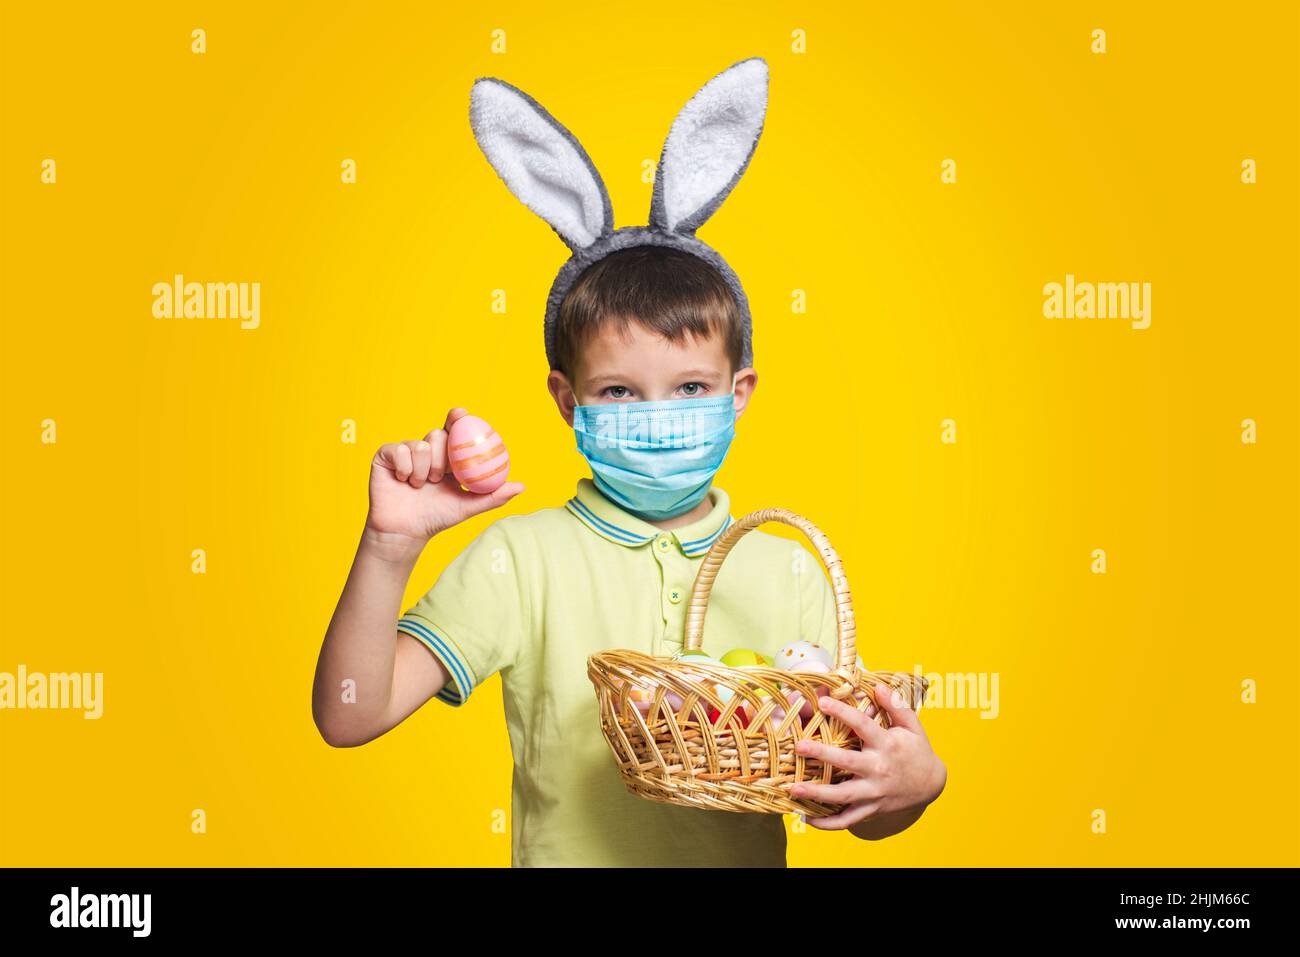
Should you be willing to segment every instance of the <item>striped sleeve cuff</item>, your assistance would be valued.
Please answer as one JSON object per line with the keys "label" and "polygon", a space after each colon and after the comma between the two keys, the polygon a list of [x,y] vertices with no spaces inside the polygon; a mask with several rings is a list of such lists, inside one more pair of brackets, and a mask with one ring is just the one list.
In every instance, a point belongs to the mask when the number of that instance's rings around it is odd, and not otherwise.
{"label": "striped sleeve cuff", "polygon": [[452,641],[425,619],[406,614],[398,621],[397,630],[422,642],[443,663],[451,679],[436,695],[438,699],[457,707],[463,705],[475,686],[472,670],[462,654]]}

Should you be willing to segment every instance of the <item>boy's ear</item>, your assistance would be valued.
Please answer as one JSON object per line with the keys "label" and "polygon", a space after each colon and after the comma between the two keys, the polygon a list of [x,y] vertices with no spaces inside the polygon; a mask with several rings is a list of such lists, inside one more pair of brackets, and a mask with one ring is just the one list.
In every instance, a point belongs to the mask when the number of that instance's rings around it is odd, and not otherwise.
{"label": "boy's ear", "polygon": [[475,80],[471,92],[470,123],[478,145],[511,192],[530,209],[547,222],[575,253],[613,230],[612,206],[602,179],[578,139],[528,94],[498,78],[482,77]]}
{"label": "boy's ear", "polygon": [[735,393],[740,405],[737,411],[737,419],[742,416],[752,398],[758,379],[756,370],[751,367],[747,367],[738,371],[735,382]]}
{"label": "boy's ear", "polygon": [[558,370],[552,370],[548,377],[548,388],[562,417],[569,427],[573,426],[574,407],[577,403],[576,396],[565,374]]}
{"label": "boy's ear", "polygon": [[691,235],[716,211],[744,173],[762,132],[768,96],[768,67],[764,59],[756,57],[738,62],[709,81],[687,103],[674,120],[663,149],[652,194],[650,225],[659,230]]}

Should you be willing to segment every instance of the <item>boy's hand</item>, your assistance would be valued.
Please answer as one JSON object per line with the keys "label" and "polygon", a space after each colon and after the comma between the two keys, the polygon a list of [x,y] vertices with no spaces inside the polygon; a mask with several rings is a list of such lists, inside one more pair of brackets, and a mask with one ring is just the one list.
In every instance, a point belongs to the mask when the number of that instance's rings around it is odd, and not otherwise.
{"label": "boy's hand", "polygon": [[905,812],[918,814],[942,792],[946,782],[946,768],[933,751],[916,714],[896,691],[882,682],[876,682],[874,699],[888,714],[892,726],[886,730],[856,708],[827,696],[819,698],[819,706],[826,715],[839,719],[855,731],[862,742],[858,751],[803,740],[796,745],[796,752],[856,773],[852,779],[836,784],[800,783],[791,786],[791,796],[847,806],[834,815],[808,819],[808,823],[821,829],[845,829],[869,818]]}
{"label": "boy's hand", "polygon": [[450,470],[446,452],[447,432],[457,419],[467,414],[467,410],[458,407],[450,410],[443,427],[432,431],[422,440],[387,444],[381,447],[373,459],[369,484],[369,511],[365,530],[385,543],[421,548],[437,533],[484,511],[504,504],[526,488],[520,482],[507,482],[494,492],[482,495],[463,489]]}

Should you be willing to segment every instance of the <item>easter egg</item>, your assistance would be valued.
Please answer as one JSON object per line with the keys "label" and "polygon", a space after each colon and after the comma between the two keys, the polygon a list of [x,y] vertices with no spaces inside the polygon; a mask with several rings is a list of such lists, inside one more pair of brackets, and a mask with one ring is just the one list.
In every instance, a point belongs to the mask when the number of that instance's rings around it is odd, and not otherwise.
{"label": "easter egg", "polygon": [[[759,710],[766,705],[772,696],[765,690],[759,689],[755,692],[759,702],[757,706],[747,698],[742,702],[740,709],[745,715],[746,728],[755,718]],[[786,717],[786,708],[778,704],[772,709],[771,721],[778,724]]]}
{"label": "easter egg", "polygon": [[[655,687],[646,688],[635,684],[628,689],[628,698],[643,715],[648,714],[653,702]],[[682,701],[681,697],[671,692],[667,692],[664,697],[666,706],[675,712],[680,708]]]}
{"label": "easter egg", "polygon": [[[737,648],[729,651],[722,656],[721,663],[726,666],[743,670],[751,668],[772,667],[771,659],[754,650],[745,648]],[[733,693],[730,688],[719,686],[718,690],[721,698],[724,702],[729,702]]]}
{"label": "easter egg", "polygon": [[747,648],[737,648],[729,651],[722,656],[721,663],[729,667],[758,666],[767,664],[760,653]]}
{"label": "easter egg", "polygon": [[[716,665],[725,667],[723,662],[710,656],[703,651],[698,649],[689,651],[679,651],[672,656],[673,660],[687,662]],[[712,684],[715,692],[724,705],[729,702],[734,693],[730,687],[719,683]],[[712,705],[707,706],[712,710]]]}
{"label": "easter egg", "polygon": [[480,494],[489,494],[505,483],[509,470],[509,457],[503,441],[487,422],[475,416],[465,415],[455,420],[448,431],[447,442],[448,463],[455,479],[468,490]]}
{"label": "easter egg", "polygon": [[808,660],[817,660],[826,665],[828,670],[834,667],[834,658],[829,651],[814,643],[803,641],[796,641],[784,646],[775,657],[775,667],[793,671],[797,665]]}
{"label": "easter egg", "polygon": [[628,699],[644,714],[648,712],[653,700],[653,690],[636,686],[632,686],[628,692]]}
{"label": "easter egg", "polygon": [[706,664],[725,667],[721,661],[700,650],[694,650],[692,651],[679,651],[672,656],[674,661],[687,663]]}
{"label": "easter egg", "polygon": [[[806,721],[812,718],[816,698],[829,695],[829,685],[820,685],[816,687],[814,700],[810,701],[803,693],[796,689],[787,693],[787,697],[792,707],[798,702],[800,710],[800,718]],[[792,673],[808,673],[827,674],[831,672],[832,668],[814,657],[803,661],[795,667],[791,669]]]}
{"label": "easter egg", "polygon": [[[737,666],[737,670],[744,672],[755,670],[763,670],[773,667],[769,664],[757,664],[755,665],[743,665]],[[753,714],[753,709],[745,710],[748,706],[748,698],[741,703],[740,709],[745,712],[747,727],[749,717]],[[739,685],[752,689],[756,694],[764,694],[757,686],[750,682],[740,681]],[[735,692],[730,689],[723,689],[718,690],[726,694],[720,694],[724,701],[729,702],[731,697]]]}
{"label": "easter egg", "polygon": [[[652,698],[651,691],[637,685],[631,685],[627,691],[627,699],[635,705],[643,714],[647,711]],[[628,683],[621,681],[616,684],[621,694],[622,688]]]}
{"label": "easter egg", "polygon": [[[743,706],[735,710],[735,716],[739,721],[743,728],[747,728],[749,723],[749,718]],[[711,722],[716,725],[718,724],[722,714],[717,708],[710,706],[708,709],[708,714]]]}

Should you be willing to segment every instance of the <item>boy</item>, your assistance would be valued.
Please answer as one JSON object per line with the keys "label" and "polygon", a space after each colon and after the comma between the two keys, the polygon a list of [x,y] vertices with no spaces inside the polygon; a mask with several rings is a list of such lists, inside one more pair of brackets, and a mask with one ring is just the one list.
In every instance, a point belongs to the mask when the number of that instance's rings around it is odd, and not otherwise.
{"label": "boy", "polygon": [[[626,791],[600,730],[596,698],[586,672],[587,655],[614,647],[667,656],[681,648],[687,599],[703,554],[732,521],[728,494],[711,482],[757,383],[753,366],[740,367],[746,336],[736,302],[718,271],[696,256],[661,246],[634,246],[607,255],[582,273],[559,307],[549,392],[594,471],[564,505],[498,518],[446,567],[427,594],[397,620],[405,586],[422,547],[442,530],[506,502],[525,489],[514,481],[483,497],[463,490],[446,467],[446,429],[466,410],[456,409],[424,440],[382,446],[372,464],[369,513],[355,561],[321,649],[313,695],[313,715],[324,740],[336,747],[358,746],[386,732],[432,698],[460,707],[489,676],[500,671],[514,766],[512,809],[512,866],[785,866],[785,828],[782,816],[702,810],[649,801]],[[834,598],[820,561],[803,545],[754,529],[735,544],[713,586],[704,643],[711,654],[742,646],[770,654],[800,638],[833,650],[837,640]],[[856,727],[865,744],[859,753],[813,745],[806,752],[859,772],[839,785],[798,785],[794,794],[847,805],[841,813],[808,823],[876,840],[910,826],[943,788],[947,772],[931,749],[915,713],[879,684],[875,696],[892,718],[888,731],[829,697],[819,705]],[[590,424],[624,404],[640,409],[653,402],[661,409],[710,410],[694,445],[661,458],[673,467],[637,472],[590,440]],[[338,690],[346,679],[355,680],[356,702],[344,704]]]}

